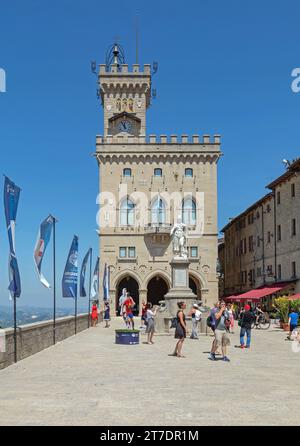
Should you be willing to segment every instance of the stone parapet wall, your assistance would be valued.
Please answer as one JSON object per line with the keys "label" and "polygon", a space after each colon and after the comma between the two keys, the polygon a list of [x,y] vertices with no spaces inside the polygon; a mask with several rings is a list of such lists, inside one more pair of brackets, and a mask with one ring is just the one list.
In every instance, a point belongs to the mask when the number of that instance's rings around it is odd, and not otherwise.
{"label": "stone parapet wall", "polygon": [[[47,348],[53,345],[53,320],[40,322],[19,326],[17,330],[17,355],[18,361],[23,359]],[[5,352],[0,353],[0,370],[14,363],[14,331],[11,327],[1,331],[2,339],[5,337]],[[75,321],[73,316],[56,319],[56,342],[59,342],[75,334]],[[82,314],[77,316],[77,332],[80,332],[88,328],[88,314]]]}
{"label": "stone parapet wall", "polygon": [[119,134],[117,135],[106,135],[108,136],[98,135],[96,137],[96,144],[149,144],[177,144],[214,145],[220,145],[221,141],[221,135],[201,135],[195,134],[191,136],[189,135],[143,135],[137,136],[126,134]]}

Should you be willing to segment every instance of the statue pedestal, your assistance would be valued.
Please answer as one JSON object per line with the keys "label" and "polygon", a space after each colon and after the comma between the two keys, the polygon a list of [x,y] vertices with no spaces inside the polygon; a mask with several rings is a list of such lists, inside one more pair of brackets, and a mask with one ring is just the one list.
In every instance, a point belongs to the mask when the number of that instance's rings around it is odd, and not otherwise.
{"label": "statue pedestal", "polygon": [[164,297],[168,311],[169,310],[171,317],[175,317],[178,310],[177,302],[181,301],[185,302],[187,306],[187,310],[190,311],[191,306],[197,301],[197,297],[192,291],[189,287],[189,272],[188,268],[190,263],[188,259],[180,258],[175,257],[170,263],[172,270],[172,287],[169,291]]}
{"label": "statue pedestal", "polygon": [[[187,307],[186,312],[190,311],[193,304],[197,301],[197,297],[189,287],[189,260],[181,257],[174,257],[170,264],[172,268],[172,286],[168,293],[164,297],[164,304],[166,305],[159,310],[156,317],[156,332],[169,332],[170,320],[177,315],[178,308],[177,303],[181,301],[185,302]],[[190,328],[190,321],[187,321],[188,330]]]}

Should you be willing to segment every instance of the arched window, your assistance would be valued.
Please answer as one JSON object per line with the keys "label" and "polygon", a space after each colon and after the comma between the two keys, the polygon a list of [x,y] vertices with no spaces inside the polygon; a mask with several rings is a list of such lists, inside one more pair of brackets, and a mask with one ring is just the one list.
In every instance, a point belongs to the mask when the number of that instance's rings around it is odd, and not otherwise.
{"label": "arched window", "polygon": [[162,177],[162,169],[160,168],[155,168],[154,171],[154,176],[157,177]]}
{"label": "arched window", "polygon": [[123,176],[126,177],[131,177],[132,173],[131,168],[124,168],[123,171]]}
{"label": "arched window", "polygon": [[126,111],[127,109],[127,99],[125,98],[123,98],[122,103],[122,110]]}
{"label": "arched window", "polygon": [[117,112],[121,112],[121,100],[119,97],[116,102],[116,108]]}
{"label": "arched window", "polygon": [[186,168],[185,171],[185,177],[193,177],[193,169],[191,168]]}
{"label": "arched window", "polygon": [[135,221],[135,205],[128,197],[122,201],[120,208],[120,225],[123,226],[129,226],[134,225]]}
{"label": "arched window", "polygon": [[160,197],[156,197],[153,201],[151,207],[151,223],[154,224],[162,224],[166,222],[166,209],[165,204],[161,198]]}
{"label": "arched window", "polygon": [[194,200],[190,197],[188,197],[183,200],[182,207],[182,222],[188,225],[195,225],[196,223],[196,204]]}

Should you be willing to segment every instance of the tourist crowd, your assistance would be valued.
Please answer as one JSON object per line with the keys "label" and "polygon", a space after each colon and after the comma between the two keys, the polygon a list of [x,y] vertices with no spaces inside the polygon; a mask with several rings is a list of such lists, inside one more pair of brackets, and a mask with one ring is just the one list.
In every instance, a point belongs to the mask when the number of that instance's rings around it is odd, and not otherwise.
{"label": "tourist crowd", "polygon": [[[249,349],[251,345],[251,331],[253,326],[257,326],[261,315],[265,315],[265,313],[259,304],[252,307],[247,303],[243,306],[236,307],[230,303],[226,303],[218,300],[210,310],[206,320],[207,327],[211,329],[213,334],[213,340],[209,356],[209,360],[214,361],[221,360],[225,362],[230,362],[228,355],[228,349],[230,345],[230,334],[234,334],[234,328],[235,320],[237,320],[240,331],[239,335],[240,343],[234,347],[245,349]],[[190,338],[195,340],[199,339],[198,333],[199,329],[199,325],[202,319],[201,307],[195,302],[187,315],[185,314],[186,303],[182,301],[177,303],[178,309],[176,316],[171,321],[171,328],[175,328],[175,335],[176,342],[175,349],[171,356],[182,358],[186,357],[182,353],[184,341],[186,339],[188,331],[186,321],[186,316],[191,320],[191,329]],[[141,315],[141,327],[147,335],[147,344],[154,344],[153,338],[155,331],[155,320],[159,306],[143,301]],[[134,309],[136,305],[129,291],[125,287],[119,299],[119,313],[122,318],[127,329],[134,330],[135,326],[134,319]],[[291,310],[289,317],[289,325],[290,331],[287,339],[293,339],[292,335],[298,327],[299,315],[295,310]],[[109,302],[106,300],[103,319],[106,323],[105,327],[109,327],[110,315],[110,309]],[[92,326],[95,326],[98,320],[97,306],[94,302],[91,314]],[[220,358],[216,358],[219,354]]]}

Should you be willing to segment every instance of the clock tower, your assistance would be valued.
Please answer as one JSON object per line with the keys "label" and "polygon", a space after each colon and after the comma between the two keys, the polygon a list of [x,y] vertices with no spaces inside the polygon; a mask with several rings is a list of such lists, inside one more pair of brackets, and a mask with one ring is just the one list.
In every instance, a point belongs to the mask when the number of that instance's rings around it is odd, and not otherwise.
{"label": "clock tower", "polygon": [[103,109],[104,107],[104,136],[131,135],[136,137],[141,136],[146,134],[146,113],[147,109],[150,105],[151,93],[151,69],[150,65],[144,65],[143,71],[140,71],[139,65],[133,65],[132,71],[128,72],[128,66],[121,57],[121,48],[115,43],[112,53],[113,55],[112,64],[108,59],[106,64],[100,64],[99,81],[100,93]]}

